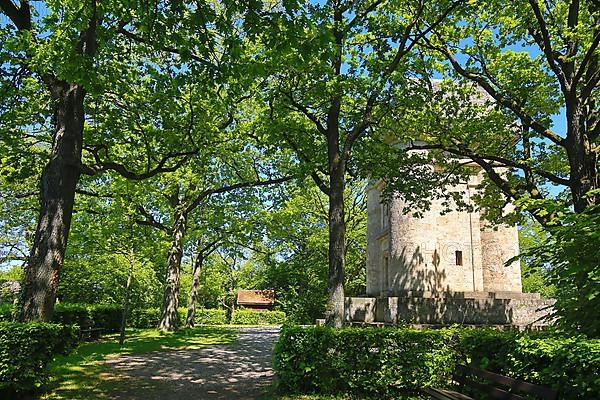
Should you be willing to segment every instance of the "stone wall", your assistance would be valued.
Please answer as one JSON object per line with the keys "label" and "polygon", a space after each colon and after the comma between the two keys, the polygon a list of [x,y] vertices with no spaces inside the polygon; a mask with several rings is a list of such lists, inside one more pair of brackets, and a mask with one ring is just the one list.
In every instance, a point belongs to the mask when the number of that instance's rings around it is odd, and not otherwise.
{"label": "stone wall", "polygon": [[513,292],[501,293],[485,293],[479,292],[446,294],[444,297],[432,296],[425,292],[420,293],[410,293],[405,297],[353,298],[346,298],[346,321],[371,323],[378,322],[392,325],[405,323],[410,324],[441,325],[463,324],[468,325],[505,325],[525,327],[530,326],[544,326],[550,323],[545,317],[551,312],[554,300],[548,299],[540,299],[538,294],[525,293],[518,295]]}

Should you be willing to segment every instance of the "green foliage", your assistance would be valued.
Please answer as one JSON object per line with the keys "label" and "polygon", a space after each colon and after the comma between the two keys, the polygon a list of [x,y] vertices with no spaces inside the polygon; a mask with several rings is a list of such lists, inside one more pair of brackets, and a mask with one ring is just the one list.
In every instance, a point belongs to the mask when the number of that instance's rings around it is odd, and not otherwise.
{"label": "green foliage", "polygon": [[38,390],[49,381],[48,364],[57,354],[65,354],[76,346],[78,329],[74,327],[41,323],[28,323],[0,322],[0,397],[11,398]]}
{"label": "green foliage", "polygon": [[286,319],[285,313],[281,311],[258,311],[247,309],[238,309],[233,311],[231,318],[231,324],[236,325],[280,325],[284,323]]}
{"label": "green foliage", "polygon": [[227,319],[226,310],[218,309],[196,309],[196,316],[195,325],[222,325],[227,324]]}
{"label": "green foliage", "polygon": [[502,332],[490,329],[484,330],[467,330],[462,333],[461,350],[477,366],[533,383],[553,388],[559,391],[561,398],[573,400],[592,400],[600,397],[600,380],[597,373],[600,369],[600,340],[596,339],[589,340],[581,336],[567,337],[551,333],[520,333],[512,331]]}
{"label": "green foliage", "polygon": [[276,346],[274,365],[281,389],[293,392],[314,392],[326,394],[349,393],[358,395],[367,394],[388,398],[417,392],[419,388],[430,386],[445,386],[453,370],[457,360],[457,354],[452,344],[455,339],[454,331],[448,329],[421,331],[410,329],[390,329],[348,328],[337,330],[326,327],[307,328],[293,327],[284,327]]}
{"label": "green foliage", "polygon": [[[119,332],[122,316],[122,307],[117,305],[73,304],[61,303],[55,306],[54,321],[64,325],[78,325],[81,329],[98,328],[102,328],[104,333]],[[127,321],[127,326],[142,329],[155,328],[158,324],[161,312],[159,308],[147,308],[145,309],[130,309]],[[219,325],[227,323],[225,310],[215,309],[198,309],[196,313],[196,325]],[[15,307],[6,305],[0,305],[0,321],[9,320]],[[187,314],[187,308],[178,308],[178,314],[180,321],[185,321]]]}
{"label": "green foliage", "polygon": [[13,304],[0,303],[0,322],[7,321],[5,322],[11,321],[13,320],[15,315],[16,309],[16,308]]}
{"label": "green foliage", "polygon": [[274,367],[278,376],[280,388],[288,392],[315,392],[321,394],[377,395],[383,398],[392,398],[417,392],[419,388],[430,386],[445,387],[450,384],[450,377],[457,363],[470,363],[483,368],[522,380],[554,388],[567,400],[596,400],[600,394],[600,381],[596,373],[600,368],[600,340],[595,339],[589,340],[580,336],[566,337],[554,332],[534,332],[500,331],[492,329],[473,329],[451,328],[436,330],[417,330],[406,328],[349,328],[337,330],[326,327],[308,328],[284,327],[275,349]]}
{"label": "green foliage", "polygon": [[[275,289],[277,309],[284,311],[288,320],[300,324],[312,324],[316,319],[324,317],[327,298],[328,254],[328,198],[320,192],[311,180],[303,180],[302,185],[287,188],[284,199],[277,208],[261,216],[267,229],[262,247],[266,251],[256,252],[252,260],[241,268],[239,283],[240,287],[259,289]],[[364,294],[366,282],[365,264],[366,242],[366,215],[365,186],[364,182],[354,180],[347,182],[347,189],[345,194],[347,230],[346,270],[345,291],[348,296]]]}
{"label": "green foliage", "polygon": [[555,295],[557,301],[554,307],[558,321],[563,328],[582,333],[594,337],[600,337],[600,321],[597,317],[600,306],[600,232],[598,228],[600,224],[600,206],[590,207],[581,213],[577,214],[547,202],[528,202],[520,205],[524,207],[530,207],[540,212],[544,211],[554,216],[552,225],[548,227],[550,235],[536,246],[530,249],[524,254],[532,260],[532,265],[539,270],[546,270],[548,275],[548,281],[556,288]]}
{"label": "green foliage", "polygon": [[130,309],[128,319],[128,326],[136,328],[156,328],[157,325],[160,318],[160,308],[149,308],[147,309]]}
{"label": "green foliage", "polygon": [[118,305],[73,304],[62,303],[55,306],[53,321],[65,325],[77,325],[82,329],[97,328],[101,328],[106,332],[115,332],[119,331],[122,317],[122,307]]}
{"label": "green foliage", "polygon": [[538,248],[548,237],[548,232],[544,231],[542,227],[530,218],[526,218],[519,227],[519,241],[521,268],[521,275],[523,292],[530,293],[540,293],[543,298],[555,298],[556,288],[549,281],[549,270],[550,266],[540,267],[533,257],[528,256],[528,250]]}

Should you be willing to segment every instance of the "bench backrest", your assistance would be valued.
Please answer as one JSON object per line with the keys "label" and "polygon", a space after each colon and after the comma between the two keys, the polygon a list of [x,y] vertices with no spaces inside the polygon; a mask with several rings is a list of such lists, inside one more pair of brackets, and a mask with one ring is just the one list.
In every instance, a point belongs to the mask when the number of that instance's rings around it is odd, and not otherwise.
{"label": "bench backrest", "polygon": [[543,400],[558,400],[558,394],[556,390],[541,386],[518,380],[488,371],[469,366],[459,365],[456,372],[454,379],[462,385],[473,388],[481,392],[489,395],[492,399],[503,400],[526,400],[522,395],[533,395]]}

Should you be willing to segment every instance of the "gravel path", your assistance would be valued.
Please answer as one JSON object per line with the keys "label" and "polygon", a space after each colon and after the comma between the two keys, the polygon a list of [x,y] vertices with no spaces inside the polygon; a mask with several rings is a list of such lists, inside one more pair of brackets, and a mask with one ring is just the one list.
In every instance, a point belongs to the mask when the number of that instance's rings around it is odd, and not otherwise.
{"label": "gravel path", "polygon": [[192,399],[259,399],[272,382],[273,372],[271,366],[273,346],[278,336],[279,328],[239,328],[237,341],[229,345],[218,345],[197,349],[162,351],[130,356],[123,356],[105,361],[108,366],[115,369],[115,373],[128,378],[126,391],[115,396],[115,399],[141,399],[145,400],[164,399],[175,399],[179,400]]}

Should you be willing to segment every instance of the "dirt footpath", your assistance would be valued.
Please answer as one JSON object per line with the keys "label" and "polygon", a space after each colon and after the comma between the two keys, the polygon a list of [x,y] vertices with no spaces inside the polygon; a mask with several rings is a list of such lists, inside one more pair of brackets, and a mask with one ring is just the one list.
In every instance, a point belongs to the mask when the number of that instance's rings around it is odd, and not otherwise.
{"label": "dirt footpath", "polygon": [[259,399],[273,382],[273,371],[271,366],[273,346],[278,336],[278,328],[267,327],[263,328],[242,328],[238,330],[238,337],[235,343],[228,345],[216,345],[198,349],[165,351],[155,352],[130,356],[123,356],[105,361],[108,367],[115,369],[115,373],[127,377],[127,389],[118,394],[114,399],[141,399],[145,400],[164,399]]}

